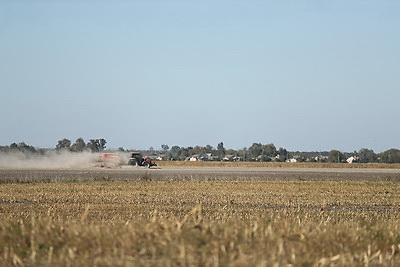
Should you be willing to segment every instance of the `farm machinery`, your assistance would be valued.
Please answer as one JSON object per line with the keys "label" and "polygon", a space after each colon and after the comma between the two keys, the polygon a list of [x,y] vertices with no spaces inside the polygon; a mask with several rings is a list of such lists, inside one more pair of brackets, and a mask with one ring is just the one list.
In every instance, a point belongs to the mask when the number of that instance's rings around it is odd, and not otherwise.
{"label": "farm machinery", "polygon": [[130,152],[128,160],[127,157],[126,157],[116,153],[105,153],[101,154],[101,156],[98,161],[97,167],[101,167],[112,168],[120,167],[123,165],[132,165],[137,167],[140,166],[149,168],[153,166],[157,166],[157,164],[151,159],[147,157],[143,157],[141,153],[137,152]]}
{"label": "farm machinery", "polygon": [[157,166],[157,165],[154,161],[147,157],[143,157],[139,152],[132,152],[128,162],[128,165],[141,166],[143,166],[149,168],[153,166]]}

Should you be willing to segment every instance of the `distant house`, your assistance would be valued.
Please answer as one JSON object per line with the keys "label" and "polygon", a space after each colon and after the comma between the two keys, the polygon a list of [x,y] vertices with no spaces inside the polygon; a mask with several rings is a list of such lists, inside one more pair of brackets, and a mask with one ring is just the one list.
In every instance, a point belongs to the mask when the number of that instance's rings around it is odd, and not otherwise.
{"label": "distant house", "polygon": [[201,160],[199,155],[193,155],[191,156],[186,158],[185,161],[200,161]]}
{"label": "distant house", "polygon": [[223,161],[233,161],[234,155],[226,155],[223,159]]}
{"label": "distant house", "polygon": [[348,163],[354,163],[358,161],[359,159],[359,158],[355,156],[353,156],[349,157],[346,161]]}

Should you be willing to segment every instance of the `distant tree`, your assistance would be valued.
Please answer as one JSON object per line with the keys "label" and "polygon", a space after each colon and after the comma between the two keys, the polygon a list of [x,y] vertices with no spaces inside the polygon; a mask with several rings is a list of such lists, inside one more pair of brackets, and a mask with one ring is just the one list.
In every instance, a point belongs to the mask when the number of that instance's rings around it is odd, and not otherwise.
{"label": "distant tree", "polygon": [[93,152],[99,152],[105,149],[107,143],[105,139],[90,139],[88,143],[87,142],[87,147]]}
{"label": "distant tree", "polygon": [[27,152],[36,153],[37,151],[35,147],[33,146],[28,145],[24,142],[21,142],[17,144],[16,143],[12,143],[9,147],[10,150],[13,151]]}
{"label": "distant tree", "polygon": [[341,152],[337,150],[332,150],[329,152],[328,161],[334,163],[339,163],[343,161],[344,159],[344,154]]}
{"label": "distant tree", "polygon": [[218,156],[222,158],[223,157],[224,157],[226,152],[224,146],[223,142],[219,142],[221,143],[218,143],[217,147],[217,151],[216,151]]}
{"label": "distant tree", "polygon": [[69,139],[65,138],[63,139],[58,141],[58,144],[56,146],[56,150],[60,150],[64,149],[69,150],[71,146],[71,141]]}
{"label": "distant tree", "polygon": [[77,152],[81,152],[85,150],[86,146],[85,141],[84,142],[83,138],[78,138],[78,140],[77,138],[75,142],[71,147],[71,151]]}
{"label": "distant tree", "polygon": [[213,149],[214,148],[210,145],[206,145],[204,148],[205,152],[208,153],[212,153]]}
{"label": "distant tree", "polygon": [[271,143],[272,144],[267,144],[263,146],[263,148],[265,156],[271,157],[275,157],[277,155],[277,151],[275,145]]}
{"label": "distant tree", "polygon": [[190,147],[186,147],[188,148],[181,147],[180,149],[180,153],[178,157],[179,160],[184,160],[188,157],[192,155],[191,154],[190,151],[194,148]]}
{"label": "distant tree", "polygon": [[198,146],[193,147],[193,149],[191,151],[192,154],[195,155],[200,155],[200,156],[204,154],[205,154],[205,149],[203,147],[196,145]]}
{"label": "distant tree", "polygon": [[373,150],[370,150],[366,148],[361,148],[356,154],[359,158],[359,162],[364,163],[376,162],[377,158],[377,156],[374,152]]}
{"label": "distant tree", "polygon": [[90,139],[88,143],[86,144],[86,148],[87,147],[93,152],[98,152],[99,150],[99,146],[96,139]]}
{"label": "distant tree", "polygon": [[168,154],[167,152],[168,158],[169,160],[173,159],[174,160],[180,159],[179,158],[181,152],[181,148],[178,146],[172,146],[169,152]]}
{"label": "distant tree", "polygon": [[380,156],[381,162],[386,163],[400,163],[400,150],[392,148],[392,149],[386,151],[380,154]]}
{"label": "distant tree", "polygon": [[101,138],[100,140],[99,138],[100,149],[101,151],[105,149],[106,148],[106,144],[107,142],[105,139]]}
{"label": "distant tree", "polygon": [[271,157],[275,157],[277,155],[277,151],[275,145],[273,144],[269,144],[263,145],[260,143],[253,143],[251,147],[248,149],[248,153],[251,160],[264,161],[271,161]]}
{"label": "distant tree", "polygon": [[19,149],[18,145],[14,142],[15,143],[10,144],[10,149],[13,150],[19,150]]}
{"label": "distant tree", "polygon": [[260,143],[253,143],[251,147],[248,150],[248,158],[250,158],[252,160],[256,160],[262,155],[263,149],[262,144]]}
{"label": "distant tree", "polygon": [[165,144],[163,144],[162,146],[161,144],[161,148],[163,152],[164,153],[165,153],[169,150],[169,146]]}
{"label": "distant tree", "polygon": [[287,150],[281,147],[280,147],[277,152],[277,153],[279,156],[279,158],[277,158],[277,161],[284,162],[288,159],[288,154]]}

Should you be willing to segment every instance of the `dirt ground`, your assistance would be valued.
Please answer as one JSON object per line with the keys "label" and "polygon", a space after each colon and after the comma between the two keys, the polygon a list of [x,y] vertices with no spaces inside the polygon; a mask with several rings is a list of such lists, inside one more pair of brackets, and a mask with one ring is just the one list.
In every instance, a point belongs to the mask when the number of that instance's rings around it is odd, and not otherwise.
{"label": "dirt ground", "polygon": [[149,169],[138,167],[124,167],[120,168],[96,168],[74,169],[22,169],[0,168],[0,182],[33,182],[37,181],[52,182],[72,181],[127,180],[233,180],[249,180],[253,179],[260,180],[367,180],[381,180],[400,181],[400,169],[390,169],[324,168],[283,168],[261,167],[157,167]]}

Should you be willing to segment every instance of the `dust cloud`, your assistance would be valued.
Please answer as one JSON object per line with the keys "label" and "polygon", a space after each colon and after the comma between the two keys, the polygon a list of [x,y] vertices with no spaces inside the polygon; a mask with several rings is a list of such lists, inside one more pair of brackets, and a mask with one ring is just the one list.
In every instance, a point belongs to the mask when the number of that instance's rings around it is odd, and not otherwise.
{"label": "dust cloud", "polygon": [[16,152],[0,153],[0,168],[36,168],[41,169],[48,168],[52,169],[75,168],[88,168],[95,167],[101,157],[101,154],[86,152],[75,153],[66,151],[62,152],[54,151],[49,151],[41,155],[28,153]]}

